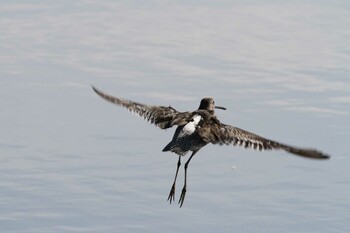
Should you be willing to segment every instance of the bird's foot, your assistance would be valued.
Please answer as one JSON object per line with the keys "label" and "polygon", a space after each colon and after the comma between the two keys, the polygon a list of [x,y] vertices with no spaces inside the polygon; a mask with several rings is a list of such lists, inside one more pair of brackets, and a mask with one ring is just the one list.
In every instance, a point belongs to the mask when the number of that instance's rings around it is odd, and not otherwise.
{"label": "bird's foot", "polygon": [[180,198],[178,203],[180,204],[180,208],[181,208],[184,202],[185,197],[186,193],[187,189],[186,191],[186,186],[184,186],[182,190]]}
{"label": "bird's foot", "polygon": [[172,186],[172,187],[169,194],[168,199],[167,199],[170,203],[170,205],[172,201],[175,201],[175,182]]}

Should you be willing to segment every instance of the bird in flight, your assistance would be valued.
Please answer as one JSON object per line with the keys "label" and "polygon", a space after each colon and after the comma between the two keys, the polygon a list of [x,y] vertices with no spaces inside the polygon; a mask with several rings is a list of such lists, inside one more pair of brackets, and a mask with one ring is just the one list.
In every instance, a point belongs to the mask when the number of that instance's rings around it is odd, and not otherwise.
{"label": "bird in flight", "polygon": [[165,129],[177,126],[172,140],[164,147],[163,152],[170,151],[175,153],[179,156],[174,180],[167,199],[170,203],[175,201],[175,186],[178,173],[181,162],[181,157],[186,155],[190,151],[192,152],[189,158],[184,165],[184,183],[178,203],[182,206],[184,202],[187,189],[187,171],[189,163],[195,154],[203,147],[210,143],[222,145],[235,145],[242,146],[246,148],[252,148],[260,151],[265,150],[283,150],[298,156],[314,159],[329,159],[330,156],[314,149],[294,147],[259,136],[255,134],[233,126],[221,123],[216,116],[214,109],[218,109],[227,110],[224,107],[216,106],[213,98],[203,98],[200,103],[198,109],[194,111],[180,112],[172,107],[148,105],[139,103],[125,99],[112,96],[105,93],[92,86],[92,89],[102,98],[112,103],[119,105],[140,116],[146,120],[162,129]]}

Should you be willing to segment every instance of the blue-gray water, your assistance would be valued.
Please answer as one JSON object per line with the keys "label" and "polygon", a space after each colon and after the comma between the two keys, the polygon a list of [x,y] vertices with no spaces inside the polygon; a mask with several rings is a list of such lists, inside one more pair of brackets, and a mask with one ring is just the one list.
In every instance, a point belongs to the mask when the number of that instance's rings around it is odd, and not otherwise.
{"label": "blue-gray water", "polygon": [[[0,131],[0,232],[46,233],[51,232],[248,232],[350,232],[350,157],[349,153],[350,125],[350,5],[348,1],[209,1],[12,1],[1,1],[0,10]],[[175,203],[169,205],[166,200],[175,174],[177,156],[160,151],[171,139],[174,129],[162,131],[122,109],[104,101],[92,92],[91,83],[111,94],[140,102],[159,105],[171,105],[181,111],[196,109],[203,96],[213,96],[217,104],[227,107],[228,111],[216,111],[220,120],[273,139],[294,145],[314,147],[333,155],[329,161],[313,161],[287,154],[281,151],[261,153],[234,147],[209,145],[201,150],[190,163],[187,198],[182,209]],[[183,183],[183,171],[181,168],[176,193],[177,200]]]}

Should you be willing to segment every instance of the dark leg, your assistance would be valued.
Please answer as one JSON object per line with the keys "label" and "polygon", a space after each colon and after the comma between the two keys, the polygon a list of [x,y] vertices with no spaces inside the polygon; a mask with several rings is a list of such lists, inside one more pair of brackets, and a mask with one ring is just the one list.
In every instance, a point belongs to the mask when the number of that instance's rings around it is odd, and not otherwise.
{"label": "dark leg", "polygon": [[197,151],[193,151],[190,157],[185,164],[184,168],[185,170],[185,177],[184,184],[180,198],[178,203],[180,204],[180,208],[182,207],[185,197],[186,193],[187,181],[187,171],[188,165],[193,156],[195,155]]}
{"label": "dark leg", "polygon": [[175,185],[179,169],[179,168],[181,164],[181,156],[180,154],[177,164],[177,168],[174,181],[171,189],[167,200],[170,202],[170,205],[172,201],[175,201]]}

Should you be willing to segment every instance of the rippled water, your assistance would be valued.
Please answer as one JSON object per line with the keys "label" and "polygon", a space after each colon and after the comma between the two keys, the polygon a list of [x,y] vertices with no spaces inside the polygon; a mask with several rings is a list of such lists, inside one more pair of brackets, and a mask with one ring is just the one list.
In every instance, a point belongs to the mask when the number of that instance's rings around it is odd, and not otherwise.
{"label": "rippled water", "polygon": [[[290,2],[268,1],[263,4],[256,1],[175,1],[166,3],[130,1],[81,1],[38,2],[28,3],[21,1],[2,1],[0,8],[1,13],[0,74],[1,87],[0,96],[0,225],[2,232],[272,232],[348,232],[350,228],[350,162],[347,145],[350,134],[350,55],[350,5],[345,1],[296,1]],[[276,140],[299,146],[315,147],[332,155],[329,161],[316,161],[299,158],[280,151],[261,153],[234,147],[208,145],[192,159],[189,169],[188,192],[183,208],[174,203],[170,206],[166,201],[176,168],[177,156],[160,151],[171,139],[174,129],[162,131],[122,109],[107,103],[95,95],[89,86],[93,84],[109,93],[144,103],[172,106],[181,111],[196,109],[202,96],[213,96],[217,104],[227,107],[228,111],[216,111],[220,120]],[[176,195],[178,200],[183,180],[183,171],[181,168]]]}

